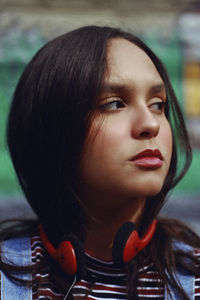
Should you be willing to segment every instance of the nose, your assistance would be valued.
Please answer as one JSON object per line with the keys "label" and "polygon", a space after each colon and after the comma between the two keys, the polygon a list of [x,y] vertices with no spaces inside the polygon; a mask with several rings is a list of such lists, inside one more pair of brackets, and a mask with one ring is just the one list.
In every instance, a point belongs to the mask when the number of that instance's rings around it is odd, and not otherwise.
{"label": "nose", "polygon": [[147,106],[145,109],[141,109],[140,111],[137,111],[137,115],[136,117],[134,113],[133,119],[132,130],[132,136],[134,136],[134,138],[141,139],[149,139],[158,135],[160,128],[160,124],[157,117],[151,112]]}

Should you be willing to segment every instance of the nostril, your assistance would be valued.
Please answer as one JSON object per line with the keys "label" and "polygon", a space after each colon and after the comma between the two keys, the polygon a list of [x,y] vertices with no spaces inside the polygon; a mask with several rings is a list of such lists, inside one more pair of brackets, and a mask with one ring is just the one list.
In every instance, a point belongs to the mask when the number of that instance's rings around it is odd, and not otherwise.
{"label": "nostril", "polygon": [[147,131],[145,131],[141,133],[140,136],[143,137],[147,137],[151,134]]}

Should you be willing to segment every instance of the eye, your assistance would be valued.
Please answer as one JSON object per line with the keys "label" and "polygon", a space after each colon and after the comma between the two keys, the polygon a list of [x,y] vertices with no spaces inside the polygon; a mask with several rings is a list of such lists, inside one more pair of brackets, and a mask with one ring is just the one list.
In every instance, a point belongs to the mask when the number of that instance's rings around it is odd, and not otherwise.
{"label": "eye", "polygon": [[114,111],[122,108],[125,107],[125,104],[121,99],[111,100],[108,99],[107,102],[101,105],[100,104],[100,108],[108,111]]}
{"label": "eye", "polygon": [[159,102],[155,102],[151,104],[150,103],[150,108],[153,110],[163,112],[165,108],[166,102],[164,101],[157,101]]}

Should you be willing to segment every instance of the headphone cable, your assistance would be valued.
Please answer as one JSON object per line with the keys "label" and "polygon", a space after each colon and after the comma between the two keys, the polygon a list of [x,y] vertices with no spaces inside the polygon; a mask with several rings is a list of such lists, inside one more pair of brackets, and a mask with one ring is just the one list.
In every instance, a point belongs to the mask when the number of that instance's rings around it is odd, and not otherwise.
{"label": "headphone cable", "polygon": [[70,287],[67,292],[67,293],[64,298],[63,300],[66,300],[69,294],[74,286],[76,282],[76,276],[75,274],[74,279]]}

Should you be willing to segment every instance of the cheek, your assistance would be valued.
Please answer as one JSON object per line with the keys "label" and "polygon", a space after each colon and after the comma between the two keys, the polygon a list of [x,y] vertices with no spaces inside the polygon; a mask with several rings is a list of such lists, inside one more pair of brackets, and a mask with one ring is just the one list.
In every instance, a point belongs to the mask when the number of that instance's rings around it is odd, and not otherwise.
{"label": "cheek", "polygon": [[80,173],[82,180],[86,181],[95,180],[96,177],[99,176],[105,177],[105,173],[111,171],[115,171],[116,161],[118,161],[121,156],[120,153],[123,153],[122,145],[126,143],[122,143],[125,138],[125,133],[127,131],[124,125],[120,126],[113,120],[112,122],[105,120],[99,125],[94,123],[91,128],[88,137],[85,141],[83,146],[80,163]]}
{"label": "cheek", "polygon": [[106,157],[110,155],[115,156],[115,152],[120,151],[122,140],[126,139],[128,137],[126,136],[127,130],[126,125],[121,122],[117,122],[114,120],[104,120],[100,125],[98,124],[94,124],[90,130],[90,131],[89,135],[84,144],[83,151],[83,155],[91,158],[92,159],[94,157],[98,157],[98,160],[102,160],[106,159]]}

